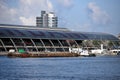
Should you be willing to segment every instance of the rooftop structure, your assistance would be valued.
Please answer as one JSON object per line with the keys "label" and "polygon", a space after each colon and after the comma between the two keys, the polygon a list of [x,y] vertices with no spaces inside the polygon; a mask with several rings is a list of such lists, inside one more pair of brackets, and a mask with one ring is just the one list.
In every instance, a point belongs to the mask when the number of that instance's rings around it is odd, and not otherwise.
{"label": "rooftop structure", "polygon": [[57,27],[57,22],[58,24],[57,19],[57,18],[53,12],[46,13],[46,11],[41,11],[41,17],[36,17],[36,26],[39,27],[44,27],[53,28]]}

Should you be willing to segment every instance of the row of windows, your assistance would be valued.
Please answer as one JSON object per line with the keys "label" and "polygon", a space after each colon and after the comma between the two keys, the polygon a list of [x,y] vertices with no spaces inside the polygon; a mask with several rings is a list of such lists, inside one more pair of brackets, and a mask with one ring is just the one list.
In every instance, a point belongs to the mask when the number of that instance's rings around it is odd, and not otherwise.
{"label": "row of windows", "polygon": [[41,20],[43,19],[39,19],[35,21],[37,22],[41,22],[46,21],[47,22],[52,21],[57,22],[59,20],[53,19],[47,19]]}

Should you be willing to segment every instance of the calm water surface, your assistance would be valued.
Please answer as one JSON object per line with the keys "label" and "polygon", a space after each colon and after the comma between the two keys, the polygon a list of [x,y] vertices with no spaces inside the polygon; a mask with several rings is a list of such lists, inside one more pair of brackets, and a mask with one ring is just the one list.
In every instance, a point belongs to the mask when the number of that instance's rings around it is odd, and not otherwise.
{"label": "calm water surface", "polygon": [[59,58],[61,57],[53,58],[13,58],[3,57],[4,56],[0,57],[0,80],[120,80],[120,56],[114,56],[90,57],[67,57]]}

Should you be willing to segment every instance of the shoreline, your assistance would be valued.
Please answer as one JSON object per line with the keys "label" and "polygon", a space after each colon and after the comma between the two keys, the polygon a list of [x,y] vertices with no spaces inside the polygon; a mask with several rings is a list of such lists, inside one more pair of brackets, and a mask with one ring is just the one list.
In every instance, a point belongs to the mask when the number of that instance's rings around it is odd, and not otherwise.
{"label": "shoreline", "polygon": [[62,52],[38,52],[40,53],[36,52],[38,53],[35,52],[31,53],[33,52],[29,53],[16,53],[18,52],[13,53],[9,53],[3,52],[5,53],[0,53],[0,56],[15,57],[28,58],[26,57],[30,58],[28,57],[36,58],[49,57],[90,57],[103,56],[117,56],[119,55],[106,54],[107,55],[99,54],[89,54],[88,56],[84,56],[76,53]]}

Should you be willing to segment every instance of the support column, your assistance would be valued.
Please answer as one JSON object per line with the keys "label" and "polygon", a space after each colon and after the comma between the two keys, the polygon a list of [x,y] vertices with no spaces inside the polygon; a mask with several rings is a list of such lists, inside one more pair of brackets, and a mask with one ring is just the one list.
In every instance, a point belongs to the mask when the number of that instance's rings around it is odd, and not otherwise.
{"label": "support column", "polygon": [[6,52],[7,52],[7,50],[2,40],[0,38],[0,41],[2,44]]}
{"label": "support column", "polygon": [[45,45],[43,41],[40,39],[41,42],[45,49],[46,50],[47,50]]}
{"label": "support column", "polygon": [[86,47],[88,51],[88,47],[86,43],[82,43],[86,46]]}
{"label": "support column", "polygon": [[54,45],[51,40],[49,40],[53,47],[55,52],[56,52],[55,46]]}
{"label": "support column", "polygon": [[12,43],[15,48],[16,52],[18,52],[17,48],[13,40],[10,38],[10,39]]}
{"label": "support column", "polygon": [[30,39],[33,44],[35,47],[37,51],[38,52],[39,52],[37,48],[37,47],[32,39]]}
{"label": "support column", "polygon": [[81,48],[80,47],[76,41],[77,40],[74,40],[76,45],[77,45],[77,48]]}
{"label": "support column", "polygon": [[115,45],[113,41],[112,43],[115,48]]}
{"label": "support column", "polygon": [[65,50],[61,42],[58,40],[58,41],[60,44],[64,52],[65,52]]}
{"label": "support column", "polygon": [[69,46],[70,48],[71,46],[71,45],[68,40],[67,42]]}
{"label": "support column", "polygon": [[25,43],[21,37],[20,39],[24,45],[24,49],[25,48],[28,53],[29,51]]}

